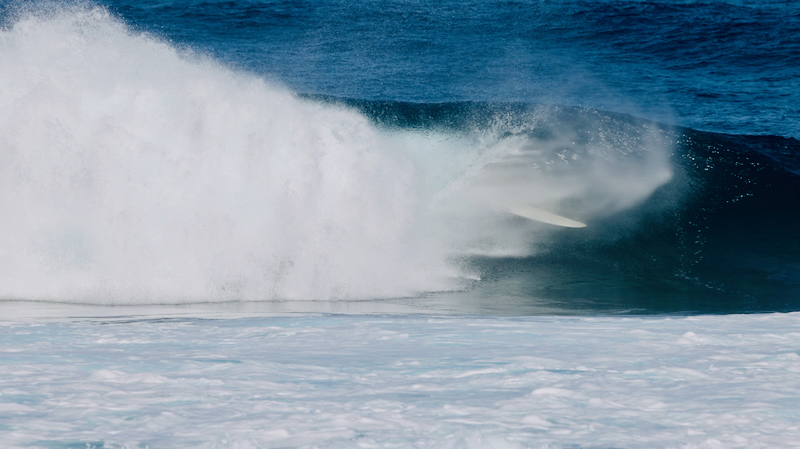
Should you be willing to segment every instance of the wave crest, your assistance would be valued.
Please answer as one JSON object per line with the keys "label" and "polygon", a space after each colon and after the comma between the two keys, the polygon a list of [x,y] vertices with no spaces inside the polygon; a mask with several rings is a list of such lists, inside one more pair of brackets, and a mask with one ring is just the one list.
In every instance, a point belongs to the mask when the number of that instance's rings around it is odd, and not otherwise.
{"label": "wave crest", "polygon": [[[452,255],[470,251],[527,253],[534,239],[547,233],[542,228],[504,213],[508,202],[533,202],[588,218],[636,204],[669,179],[671,172],[661,147],[640,158],[609,151],[618,142],[579,142],[585,164],[572,163],[558,154],[575,134],[567,127],[547,142],[508,132],[516,120],[540,122],[541,116],[521,114],[473,129],[395,129],[374,123],[351,106],[299,97],[282,87],[175,48],[149,35],[133,33],[102,8],[76,8],[28,13],[0,33],[0,201],[0,298],[102,303],[163,303],[230,300],[366,298],[413,295],[419,292],[460,288],[462,278],[472,275]],[[555,158],[567,163],[551,171],[540,163]]]}

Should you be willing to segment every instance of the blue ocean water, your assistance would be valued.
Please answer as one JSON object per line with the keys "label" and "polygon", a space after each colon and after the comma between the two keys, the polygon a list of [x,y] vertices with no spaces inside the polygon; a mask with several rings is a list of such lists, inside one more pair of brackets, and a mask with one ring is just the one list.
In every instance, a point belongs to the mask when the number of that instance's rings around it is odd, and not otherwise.
{"label": "blue ocean water", "polygon": [[437,2],[391,1],[340,2],[336,1],[181,1],[101,2],[132,27],[209,54],[225,63],[281,81],[297,92],[324,94],[354,99],[420,102],[490,101],[529,102],[579,106],[627,113],[703,130],[736,134],[765,134],[796,138],[800,133],[799,86],[800,48],[800,6],[791,1],[474,1]]}

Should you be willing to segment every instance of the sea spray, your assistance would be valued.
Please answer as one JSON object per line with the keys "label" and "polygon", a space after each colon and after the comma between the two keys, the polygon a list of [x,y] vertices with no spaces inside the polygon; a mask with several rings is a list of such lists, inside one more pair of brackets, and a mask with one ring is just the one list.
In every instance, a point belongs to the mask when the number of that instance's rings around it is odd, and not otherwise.
{"label": "sea spray", "polygon": [[[101,303],[164,303],[232,300],[381,298],[461,288],[461,279],[474,275],[454,254],[527,254],[548,230],[507,213],[507,207],[523,202],[574,214],[583,220],[633,205],[669,179],[671,171],[661,148],[638,147],[638,157],[632,157],[609,142],[568,142],[569,126],[555,139],[535,139],[514,130],[514,120],[505,119],[470,129],[398,129],[377,125],[351,107],[298,97],[286,89],[248,74],[233,71],[208,58],[175,48],[152,36],[132,32],[102,8],[74,7],[25,15],[0,33],[0,212],[0,298]],[[541,118],[523,114],[514,119],[536,124]],[[567,156],[563,145],[576,147]]]}
{"label": "sea spray", "polygon": [[132,34],[100,8],[65,12],[48,19],[26,18],[3,33],[0,56],[4,89],[0,102],[0,149],[2,156],[2,297],[99,302],[164,302],[230,299],[359,297],[406,294],[445,286],[441,278],[451,275],[429,243],[415,236],[417,197],[413,164],[360,115],[341,108],[325,107],[298,100],[283,88],[220,67],[212,61],[187,57],[151,37]]}

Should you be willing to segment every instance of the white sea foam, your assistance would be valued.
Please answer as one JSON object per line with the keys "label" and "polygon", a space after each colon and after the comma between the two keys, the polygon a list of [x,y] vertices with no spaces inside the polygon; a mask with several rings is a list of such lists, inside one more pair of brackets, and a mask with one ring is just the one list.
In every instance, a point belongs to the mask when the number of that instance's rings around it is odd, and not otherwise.
{"label": "white sea foam", "polygon": [[669,448],[800,448],[800,315],[794,314],[642,318],[594,317],[499,318],[317,315],[257,317],[224,320],[162,319],[136,321],[129,318],[56,321],[27,320],[0,324],[0,410],[3,414],[0,436],[3,448],[303,447],[570,448],[580,447]]}
{"label": "white sea foam", "polygon": [[[237,73],[203,57],[184,53],[153,37],[132,32],[101,8],[74,7],[27,14],[0,32],[0,243],[0,298],[100,303],[168,303],[229,300],[363,298],[411,295],[424,291],[459,288],[459,280],[470,273],[448,261],[453,254],[468,251],[525,254],[536,228],[504,213],[508,202],[543,204],[562,214],[563,200],[592,196],[583,208],[565,210],[583,219],[636,204],[669,178],[670,170],[662,151],[626,167],[587,152],[584,164],[573,164],[574,172],[531,177],[532,156],[548,148],[524,148],[524,141],[500,138],[502,129],[455,136],[444,133],[400,133],[381,130],[353,110],[300,100],[289,91],[249,74]],[[507,162],[524,150],[527,162],[509,168]]]}

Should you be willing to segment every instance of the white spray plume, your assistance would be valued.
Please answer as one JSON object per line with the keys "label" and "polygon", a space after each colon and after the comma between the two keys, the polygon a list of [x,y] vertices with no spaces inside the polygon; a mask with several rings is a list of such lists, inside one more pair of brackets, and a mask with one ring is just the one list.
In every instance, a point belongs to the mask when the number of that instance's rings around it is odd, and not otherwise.
{"label": "white spray plume", "polygon": [[[527,149],[524,138],[474,138],[439,133],[398,133],[376,128],[364,116],[344,108],[299,99],[287,90],[205,59],[185,55],[157,39],[132,32],[101,8],[71,8],[50,14],[28,15],[0,32],[0,298],[122,304],[122,303],[175,303],[220,300],[347,299],[413,295],[423,291],[459,288],[458,279],[468,273],[450,261],[453,254],[474,248],[487,234],[498,252],[524,252],[532,230],[508,218],[502,208],[516,201],[555,207],[555,212],[575,212],[587,218],[598,212],[593,209],[561,211],[558,206],[563,199],[586,196],[588,192],[606,202],[592,202],[604,211],[619,210],[643,199],[668,178],[669,167],[660,160],[634,161],[630,169],[586,161],[576,173],[530,172],[536,163],[528,156],[548,149]],[[521,151],[530,159],[519,164],[506,163]]]}

